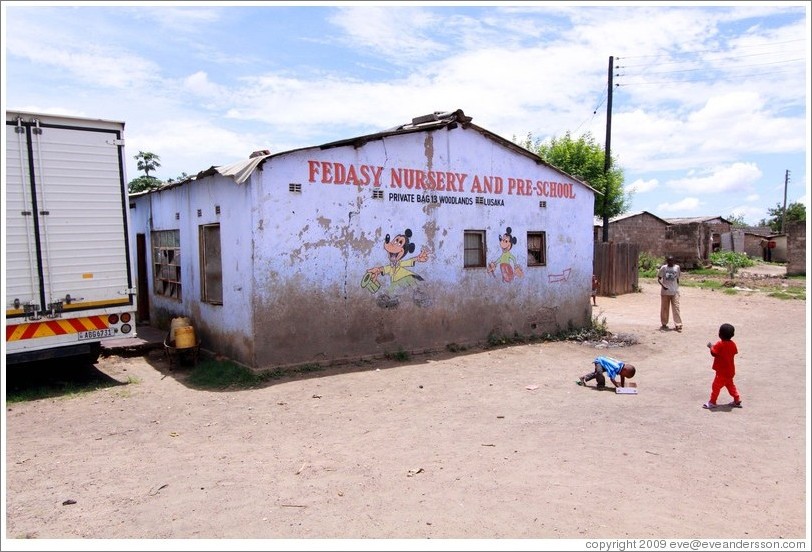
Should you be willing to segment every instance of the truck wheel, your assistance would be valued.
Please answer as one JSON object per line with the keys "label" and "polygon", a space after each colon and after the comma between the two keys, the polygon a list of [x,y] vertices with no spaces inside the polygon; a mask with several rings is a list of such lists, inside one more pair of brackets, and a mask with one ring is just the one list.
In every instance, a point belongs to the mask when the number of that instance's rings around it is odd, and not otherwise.
{"label": "truck wheel", "polygon": [[90,347],[90,351],[84,355],[83,360],[90,364],[96,364],[101,354],[101,343],[93,343]]}

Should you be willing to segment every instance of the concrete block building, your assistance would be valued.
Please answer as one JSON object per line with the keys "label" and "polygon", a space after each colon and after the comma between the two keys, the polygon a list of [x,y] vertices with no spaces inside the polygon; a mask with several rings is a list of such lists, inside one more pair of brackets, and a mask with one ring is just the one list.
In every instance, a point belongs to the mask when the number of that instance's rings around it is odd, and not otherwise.
{"label": "concrete block building", "polygon": [[148,293],[147,316],[153,324],[166,325],[172,317],[188,316],[206,347],[257,369],[318,362],[331,362],[404,351],[440,350],[450,345],[482,343],[494,336],[533,336],[591,325],[590,295],[593,253],[592,220],[596,190],[549,165],[533,153],[477,125],[461,111],[432,113],[385,131],[311,147],[276,153],[262,150],[235,164],[207,169],[188,180],[131,198],[130,212],[139,265],[140,293]]}

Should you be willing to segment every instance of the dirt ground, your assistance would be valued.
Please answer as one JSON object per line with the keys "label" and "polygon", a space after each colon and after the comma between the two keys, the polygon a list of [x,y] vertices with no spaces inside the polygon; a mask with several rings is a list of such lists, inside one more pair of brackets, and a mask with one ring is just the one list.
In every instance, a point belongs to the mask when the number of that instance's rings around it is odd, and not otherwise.
{"label": "dirt ground", "polygon": [[[637,345],[604,348],[572,342],[548,342],[331,369],[249,390],[218,392],[196,390],[184,383],[184,369],[170,372],[160,350],[133,359],[114,356],[100,360],[97,369],[121,384],[84,394],[6,405],[5,550],[17,539],[502,539],[682,538],[809,539],[809,382],[806,302],[773,299],[760,292],[725,293],[682,286],[683,332],[659,331],[659,292],[655,282],[642,281],[642,292],[612,298],[600,297],[594,312],[613,333],[634,336]],[[715,341],[722,322],[735,324],[738,349],[736,381],[745,407],[704,410],[713,375],[707,341]],[[575,382],[602,353],[637,365],[637,396],[576,386]],[[730,400],[723,389],[720,404]]]}

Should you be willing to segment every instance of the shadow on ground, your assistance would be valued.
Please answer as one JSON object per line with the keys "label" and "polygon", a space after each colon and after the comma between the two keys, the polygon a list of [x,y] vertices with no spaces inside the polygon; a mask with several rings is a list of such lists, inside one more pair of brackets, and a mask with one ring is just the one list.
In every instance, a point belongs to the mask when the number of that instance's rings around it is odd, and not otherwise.
{"label": "shadow on ground", "polygon": [[128,383],[119,381],[102,372],[95,364],[85,360],[73,359],[55,359],[51,360],[9,365],[5,367],[6,377],[6,387],[5,391],[7,403],[57,397],[77,393],[88,392],[104,388],[126,385]]}

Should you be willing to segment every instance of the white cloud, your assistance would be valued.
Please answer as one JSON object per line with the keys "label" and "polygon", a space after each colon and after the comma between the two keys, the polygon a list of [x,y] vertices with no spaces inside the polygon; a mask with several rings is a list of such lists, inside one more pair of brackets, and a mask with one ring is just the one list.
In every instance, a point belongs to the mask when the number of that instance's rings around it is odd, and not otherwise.
{"label": "white cloud", "polygon": [[662,203],[657,206],[657,211],[664,212],[678,212],[689,211],[695,209],[701,205],[700,201],[697,198],[687,197],[680,201],[673,203]]}
{"label": "white cloud", "polygon": [[[612,124],[612,152],[632,183],[625,190],[640,193],[633,203],[691,209],[680,197],[722,192],[725,204],[753,203],[776,194],[763,174],[784,173],[770,164],[804,155],[808,135],[806,69],[766,76],[748,65],[761,60],[779,65],[799,55],[808,61],[808,15],[802,8],[770,5],[746,7],[573,5],[548,3],[493,7],[356,5],[331,8],[308,6],[296,11],[290,23],[300,24],[281,33],[281,18],[299,8],[156,5],[123,8],[57,7],[7,9],[7,37],[8,101],[28,105],[62,106],[61,113],[126,120],[129,150],[160,153],[168,177],[243,158],[256,149],[285,150],[382,130],[436,110],[462,109],[478,124],[508,139],[532,134],[537,138],[589,132],[600,142],[604,141],[608,53],[615,54],[616,72]],[[676,82],[680,70],[701,67],[694,82]],[[301,23],[310,17],[317,34]],[[737,77],[724,74],[733,67]]]}
{"label": "white cloud", "polygon": [[808,191],[806,193],[797,199],[796,198],[796,202],[804,204],[806,208],[808,217],[811,214],[809,213],[810,209],[810,195]]}
{"label": "white cloud", "polygon": [[342,42],[351,44],[357,48],[370,50],[396,63],[407,60],[418,59],[428,55],[435,55],[445,51],[447,46],[444,42],[436,41],[431,36],[436,17],[431,11],[418,8],[374,6],[342,7],[329,19],[345,33]]}
{"label": "white cloud", "polygon": [[50,106],[44,107],[37,105],[22,105],[14,108],[14,110],[8,110],[11,111],[17,111],[58,115],[78,117],[91,117],[91,115],[86,112],[65,107],[57,106]]}
{"label": "white cloud", "polygon": [[646,180],[639,179],[624,187],[626,192],[635,193],[643,193],[651,191],[659,187],[658,179],[654,179]]}
{"label": "white cloud", "polygon": [[688,193],[699,193],[704,194],[730,192],[746,192],[752,189],[753,184],[761,178],[762,173],[754,163],[735,163],[729,166],[716,167],[700,175],[693,177],[671,180],[667,182],[667,186],[678,191]]}
{"label": "white cloud", "polygon": [[86,85],[96,85],[113,88],[127,88],[145,86],[154,81],[158,72],[157,64],[139,55],[131,53],[115,43],[95,43],[84,38],[81,34],[73,35],[66,30],[47,27],[41,28],[35,20],[32,25],[20,28],[16,25],[9,25],[6,41],[6,56],[11,57],[16,56],[26,59],[29,63],[42,66],[49,71],[65,71],[75,76]]}
{"label": "white cloud", "polygon": [[202,98],[206,98],[222,102],[228,99],[229,95],[229,90],[225,87],[216,84],[210,81],[206,72],[199,71],[183,79],[183,87],[189,93]]}
{"label": "white cloud", "polygon": [[175,34],[181,32],[200,32],[202,26],[221,20],[223,8],[208,8],[191,4],[174,6],[170,5],[152,6],[143,6],[131,11],[131,17],[137,20],[147,20],[143,25],[157,25]]}
{"label": "white cloud", "polygon": [[[731,209],[729,214],[738,217],[742,217],[747,224],[753,226],[757,225],[760,220],[767,218],[767,212],[766,208],[753,205],[741,205],[743,206],[738,206]],[[720,216],[725,216],[724,214]]]}
{"label": "white cloud", "polygon": [[[162,166],[156,176],[163,179],[174,178],[182,172],[192,175],[209,167],[229,164],[241,159],[246,159],[252,151],[267,148],[262,138],[243,133],[229,131],[205,121],[188,119],[168,120],[153,123],[149,127],[127,134],[127,152],[134,154],[139,151],[148,151],[156,153],[161,157]],[[128,168],[128,180],[138,176]],[[178,159],[185,159],[183,166],[178,165]]]}

